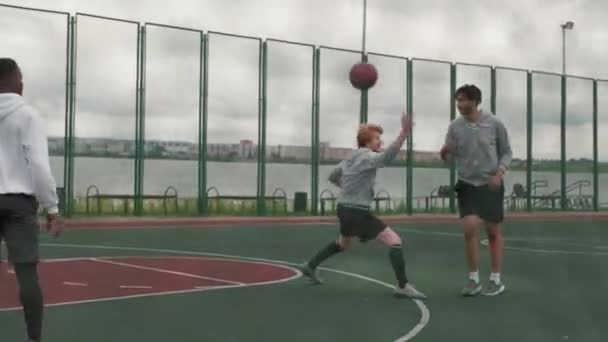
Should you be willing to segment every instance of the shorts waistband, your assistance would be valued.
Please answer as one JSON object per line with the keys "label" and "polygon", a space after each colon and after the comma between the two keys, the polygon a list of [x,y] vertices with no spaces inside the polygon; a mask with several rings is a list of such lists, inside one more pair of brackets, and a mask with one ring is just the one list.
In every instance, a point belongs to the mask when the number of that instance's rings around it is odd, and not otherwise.
{"label": "shorts waistband", "polygon": [[356,204],[340,203],[338,204],[338,208],[342,207],[343,208],[353,209],[369,211],[370,210],[370,206],[358,205]]}
{"label": "shorts waistband", "polygon": [[3,193],[5,194],[0,194],[0,197],[11,198],[21,198],[34,199],[35,197],[34,195],[22,193]]}

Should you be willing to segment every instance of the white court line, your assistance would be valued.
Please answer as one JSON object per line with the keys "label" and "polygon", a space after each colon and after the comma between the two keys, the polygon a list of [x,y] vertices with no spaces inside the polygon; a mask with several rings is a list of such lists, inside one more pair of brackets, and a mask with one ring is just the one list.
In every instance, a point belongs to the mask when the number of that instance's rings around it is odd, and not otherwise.
{"label": "white court line", "polygon": [[[41,246],[51,247],[66,248],[98,249],[113,250],[132,251],[186,255],[214,256],[223,259],[235,259],[254,263],[265,264],[273,266],[288,265],[283,267],[294,270],[298,273],[292,277],[278,281],[273,281],[262,283],[251,284],[242,286],[237,285],[227,286],[218,286],[205,289],[197,289],[151,294],[143,294],[131,296],[108,298],[78,302],[56,304],[51,306],[60,306],[73,304],[88,303],[153,296],[216,290],[227,288],[234,288],[282,283],[295,279],[301,276],[301,272],[286,266],[295,266],[299,264],[290,262],[278,260],[259,258],[245,257],[227,254],[177,250],[114,246],[70,244],[42,243]],[[420,320],[410,331],[394,340],[394,342],[406,342],[411,340],[421,332],[428,324],[430,320],[430,312],[427,306],[420,300],[412,300],[417,306],[421,313]],[[394,286],[382,281],[357,274],[329,268],[322,267],[322,270],[355,278],[374,283],[393,290]],[[12,309],[0,309],[0,312],[10,310]],[[18,308],[12,308],[13,311]]]}
{"label": "white court line", "polygon": [[74,286],[85,287],[89,285],[87,283],[73,282],[63,282],[64,285],[69,286]]}
{"label": "white court line", "polygon": [[123,289],[153,289],[153,287],[151,286],[145,286],[127,285],[120,285],[120,288]]}
{"label": "white court line", "polygon": [[[573,255],[596,256],[608,256],[608,252],[594,252],[572,251],[556,249],[542,249],[519,247],[513,247],[504,245],[503,247],[505,250],[509,250],[525,252],[544,254],[550,254]],[[488,246],[489,243],[488,239],[484,239],[479,242],[484,246]]]}
{"label": "white court line", "polygon": [[[95,303],[121,300],[132,299],[180,294],[227,289],[271,285],[289,282],[302,276],[302,274],[299,270],[283,265],[259,261],[255,262],[242,260],[233,260],[243,263],[258,264],[287,269],[293,272],[293,276],[281,279],[263,282],[245,284],[243,285],[232,285],[210,286],[191,289],[159,292],[102,298],[66,302],[51,304],[45,304],[45,307],[58,307],[70,305]],[[21,310],[21,307],[0,308],[0,313],[10,311]],[[62,246],[52,246],[50,247],[78,248],[79,245],[64,245]],[[203,253],[192,252],[194,253],[180,252],[177,251],[173,254],[194,254],[203,255]],[[189,259],[199,260],[220,259],[220,258],[201,258],[190,257]],[[90,261],[90,258],[70,258],[73,260],[86,260]],[[129,248],[117,247],[121,250],[129,250]],[[114,256],[115,257],[104,257],[104,259],[115,258],[123,258]],[[84,248],[93,249],[92,245]],[[221,260],[231,260],[222,257]]]}
{"label": "white court line", "polygon": [[245,283],[216,278],[203,276],[187,273],[169,270],[153,267],[142,266],[134,264],[113,261],[96,258],[90,258],[90,260],[96,262],[109,264],[131,268],[152,271],[169,274],[199,279],[225,283],[225,284],[236,285],[247,285]]}

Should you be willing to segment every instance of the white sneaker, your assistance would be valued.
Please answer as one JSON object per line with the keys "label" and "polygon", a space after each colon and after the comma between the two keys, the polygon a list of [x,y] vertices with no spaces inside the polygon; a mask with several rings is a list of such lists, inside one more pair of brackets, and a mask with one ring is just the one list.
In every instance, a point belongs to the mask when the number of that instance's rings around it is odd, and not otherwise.
{"label": "white sneaker", "polygon": [[412,299],[424,299],[428,298],[424,294],[417,290],[414,286],[409,283],[407,283],[403,288],[397,287],[395,289],[395,295],[399,297],[406,297]]}

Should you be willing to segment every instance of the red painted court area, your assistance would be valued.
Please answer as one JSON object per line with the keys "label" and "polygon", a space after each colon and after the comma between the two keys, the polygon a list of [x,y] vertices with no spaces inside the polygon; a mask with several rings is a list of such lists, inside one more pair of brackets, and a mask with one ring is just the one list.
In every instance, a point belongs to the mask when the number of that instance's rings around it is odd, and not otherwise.
{"label": "red painted court area", "polygon": [[[183,257],[98,257],[48,260],[38,265],[46,305],[61,305],[162,295],[210,290],[280,283],[288,281],[299,276],[298,272],[286,266],[264,263],[226,259]],[[8,273],[4,263],[0,271],[0,311],[19,309],[15,275]]]}

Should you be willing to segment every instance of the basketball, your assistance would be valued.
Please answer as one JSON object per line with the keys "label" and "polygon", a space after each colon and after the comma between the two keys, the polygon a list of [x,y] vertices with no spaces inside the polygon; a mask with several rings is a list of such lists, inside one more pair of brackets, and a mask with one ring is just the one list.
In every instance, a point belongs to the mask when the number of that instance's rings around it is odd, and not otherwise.
{"label": "basketball", "polygon": [[372,64],[366,63],[358,63],[353,66],[350,71],[350,81],[353,87],[362,90],[366,90],[374,86],[378,78],[377,70]]}

